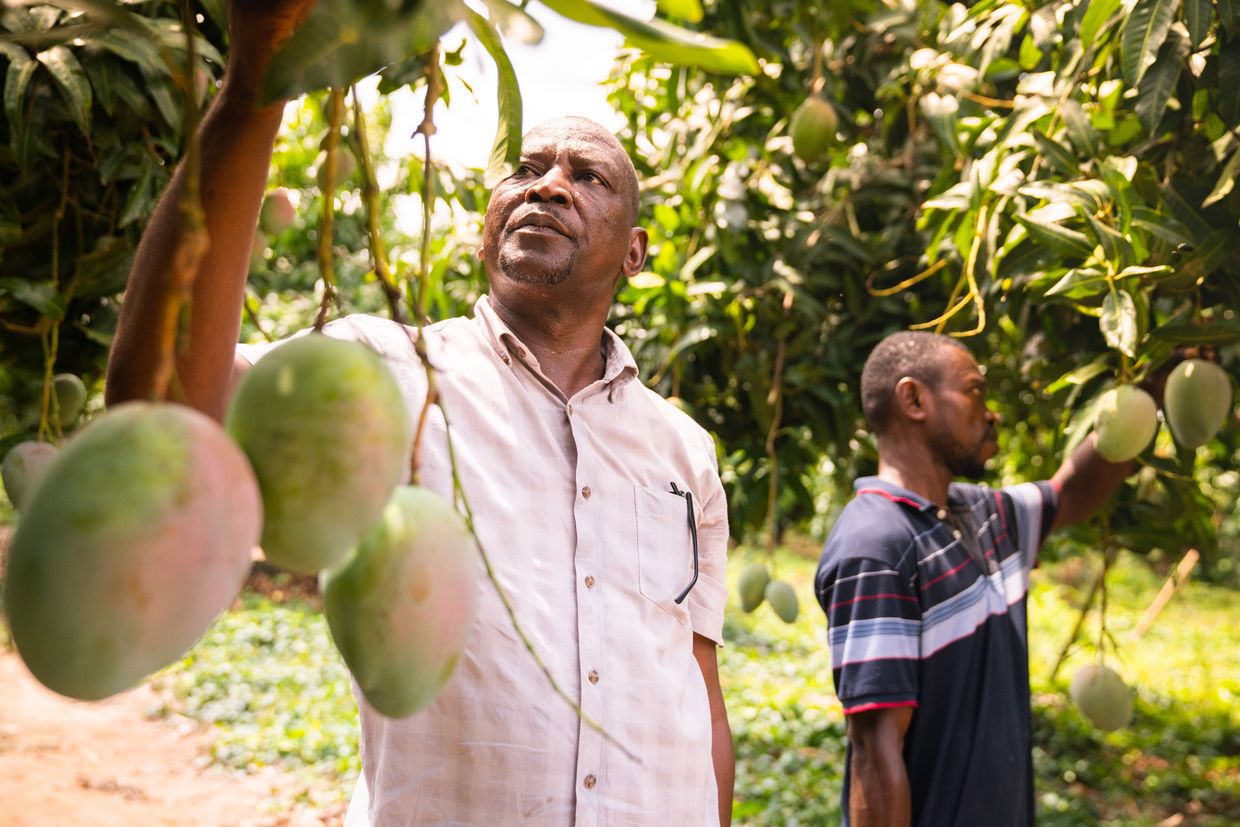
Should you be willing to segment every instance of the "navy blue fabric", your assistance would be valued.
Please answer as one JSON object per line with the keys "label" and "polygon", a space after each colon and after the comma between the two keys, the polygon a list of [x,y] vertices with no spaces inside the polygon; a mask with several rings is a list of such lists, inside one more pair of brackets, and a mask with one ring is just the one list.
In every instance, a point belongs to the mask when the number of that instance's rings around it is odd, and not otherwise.
{"label": "navy blue fabric", "polygon": [[[825,544],[814,587],[828,621],[835,687],[847,714],[895,706],[915,707],[904,750],[916,825],[1032,825],[1034,809],[1026,627],[1026,598],[1029,572],[1053,519],[1058,499],[1050,483],[1031,483],[998,490],[979,485],[951,484],[947,508],[942,509],[911,492],[869,476],[856,482],[858,495],[846,506]],[[849,774],[846,770],[843,806],[847,825]]]}

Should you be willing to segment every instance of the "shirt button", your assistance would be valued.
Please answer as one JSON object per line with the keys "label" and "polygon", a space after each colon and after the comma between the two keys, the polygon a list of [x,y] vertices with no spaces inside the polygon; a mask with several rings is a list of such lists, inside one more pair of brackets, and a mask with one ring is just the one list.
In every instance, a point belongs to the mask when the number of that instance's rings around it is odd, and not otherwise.
{"label": "shirt button", "polygon": [[951,532],[956,539],[960,539],[962,537],[962,533],[959,529],[955,529]]}
{"label": "shirt button", "polygon": [[502,360],[506,365],[510,364],[511,360],[508,354],[505,353],[500,355]]}
{"label": "shirt button", "polygon": [[571,403],[566,406],[566,412],[570,417],[573,413],[573,407]]}
{"label": "shirt button", "polygon": [[588,499],[591,495],[592,492],[589,486],[582,487],[581,493],[583,498]]}
{"label": "shirt button", "polygon": [[595,583],[595,578],[589,575],[584,578],[585,585],[588,589],[592,589]]}
{"label": "shirt button", "polygon": [[597,684],[600,678],[599,673],[595,670],[591,670],[588,675],[588,679],[591,684]]}
{"label": "shirt button", "polygon": [[948,517],[948,512],[944,509],[940,508],[937,512],[937,516],[939,520],[944,520]]}
{"label": "shirt button", "polygon": [[588,789],[591,789],[595,787],[597,782],[596,776],[593,774],[587,774],[583,780],[583,786]]}

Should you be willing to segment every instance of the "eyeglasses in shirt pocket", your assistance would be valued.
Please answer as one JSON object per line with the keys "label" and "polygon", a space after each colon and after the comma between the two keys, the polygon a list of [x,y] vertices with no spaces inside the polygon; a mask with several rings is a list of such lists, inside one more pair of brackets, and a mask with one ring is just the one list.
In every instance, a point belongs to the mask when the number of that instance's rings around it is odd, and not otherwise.
{"label": "eyeglasses in shirt pocket", "polygon": [[693,576],[692,548],[687,517],[685,498],[670,491],[634,486],[638,561],[639,589],[645,597],[683,623],[688,623],[687,603],[675,604],[675,600]]}

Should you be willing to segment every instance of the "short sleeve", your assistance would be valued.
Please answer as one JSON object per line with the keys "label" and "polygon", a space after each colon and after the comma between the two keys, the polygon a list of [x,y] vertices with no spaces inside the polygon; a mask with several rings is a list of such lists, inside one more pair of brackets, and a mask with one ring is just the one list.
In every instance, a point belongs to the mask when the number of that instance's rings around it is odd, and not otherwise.
{"label": "short sleeve", "polygon": [[848,556],[839,560],[819,598],[828,619],[828,635],[836,690],[846,714],[897,706],[916,706],[918,697],[918,672],[922,620],[919,600],[907,578],[884,560]]}
{"label": "short sleeve", "polygon": [[687,599],[691,625],[694,632],[722,646],[724,612],[728,596],[725,577],[729,530],[726,498],[714,464],[714,443],[706,434],[707,448],[712,458],[712,469],[702,508],[702,514],[698,529],[699,561],[699,580]]}
{"label": "short sleeve", "polygon": [[1015,541],[1022,553],[1028,567],[1032,567],[1036,564],[1038,552],[1052,525],[1058,508],[1058,493],[1049,480],[1019,484],[1002,489],[1011,505],[1016,533]]}

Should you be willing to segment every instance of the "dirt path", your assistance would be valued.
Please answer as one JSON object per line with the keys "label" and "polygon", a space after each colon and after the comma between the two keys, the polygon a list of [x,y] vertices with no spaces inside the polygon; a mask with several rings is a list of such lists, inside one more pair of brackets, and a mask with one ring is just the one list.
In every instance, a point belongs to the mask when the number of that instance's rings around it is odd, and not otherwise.
{"label": "dirt path", "polygon": [[148,687],[141,687],[108,700],[91,704],[67,700],[43,688],[31,677],[15,653],[0,651],[0,827],[303,827],[340,825],[342,812],[316,812],[294,802],[299,791],[294,781],[275,770],[249,775],[198,768],[206,751],[206,735],[187,719],[150,720],[144,712],[161,701]]}

